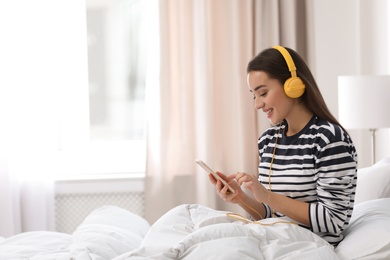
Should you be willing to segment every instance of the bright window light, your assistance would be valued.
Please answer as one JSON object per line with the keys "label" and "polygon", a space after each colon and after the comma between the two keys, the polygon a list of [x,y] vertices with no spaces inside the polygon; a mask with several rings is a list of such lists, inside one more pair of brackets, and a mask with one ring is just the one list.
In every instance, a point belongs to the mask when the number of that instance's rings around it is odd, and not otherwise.
{"label": "bright window light", "polygon": [[140,0],[128,0],[124,1],[112,0],[106,1],[88,0],[87,5],[88,58],[89,81],[90,141],[109,140],[144,140],[144,116],[147,46],[148,36],[142,33],[148,31],[149,21],[152,17],[148,16],[146,5],[148,1]]}
{"label": "bright window light", "polygon": [[[6,140],[7,146],[2,148],[6,152],[14,172],[29,179],[40,178],[44,176],[123,174],[144,174],[146,157],[144,102],[147,77],[147,55],[150,44],[148,37],[159,38],[155,35],[145,34],[144,31],[157,32],[157,1],[125,0],[116,0],[58,1],[42,0],[34,1],[0,1],[0,23],[1,35],[0,50],[2,75],[0,79],[1,95],[1,140]],[[104,42],[97,51],[102,55],[93,59],[89,50]],[[90,19],[95,19],[98,24],[95,33],[86,33],[90,28]]]}

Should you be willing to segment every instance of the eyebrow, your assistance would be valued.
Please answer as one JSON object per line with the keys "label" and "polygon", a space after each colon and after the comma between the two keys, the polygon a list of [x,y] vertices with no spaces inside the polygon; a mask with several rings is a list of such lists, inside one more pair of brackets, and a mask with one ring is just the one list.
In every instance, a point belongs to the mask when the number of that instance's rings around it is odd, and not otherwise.
{"label": "eyebrow", "polygon": [[264,85],[260,85],[258,86],[253,90],[255,91],[250,90],[250,92],[255,92],[261,88],[266,86]]}

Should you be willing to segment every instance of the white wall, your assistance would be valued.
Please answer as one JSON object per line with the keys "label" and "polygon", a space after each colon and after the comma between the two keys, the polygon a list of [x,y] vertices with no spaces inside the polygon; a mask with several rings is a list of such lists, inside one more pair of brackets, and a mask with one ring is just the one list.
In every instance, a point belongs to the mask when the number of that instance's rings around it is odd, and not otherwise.
{"label": "white wall", "polygon": [[[368,74],[390,74],[389,41],[390,35],[388,14],[390,6],[387,0],[346,0],[342,1],[336,0],[329,0],[325,1],[315,0],[313,4],[314,12],[314,54],[315,60],[312,67],[319,86],[332,113],[338,116],[338,98],[337,81],[339,75]],[[359,168],[371,165],[370,135],[369,130],[349,130],[357,148],[359,159]],[[390,134],[388,129],[377,130],[376,141],[376,157],[377,161],[390,155]]]}

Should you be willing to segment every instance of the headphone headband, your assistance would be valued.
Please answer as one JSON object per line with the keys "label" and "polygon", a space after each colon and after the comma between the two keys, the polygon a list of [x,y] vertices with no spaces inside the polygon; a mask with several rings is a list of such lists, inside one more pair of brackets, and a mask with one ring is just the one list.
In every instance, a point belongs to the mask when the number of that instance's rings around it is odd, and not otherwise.
{"label": "headphone headband", "polygon": [[297,77],[296,70],[297,70],[294,62],[290,54],[284,47],[280,46],[273,46],[273,48],[278,50],[282,55],[284,58],[286,62],[292,77]]}

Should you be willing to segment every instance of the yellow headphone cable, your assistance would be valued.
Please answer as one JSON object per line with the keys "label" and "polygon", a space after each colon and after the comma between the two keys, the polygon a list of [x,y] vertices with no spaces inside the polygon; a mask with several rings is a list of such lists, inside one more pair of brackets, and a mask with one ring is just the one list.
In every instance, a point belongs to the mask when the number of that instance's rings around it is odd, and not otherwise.
{"label": "yellow headphone cable", "polygon": [[[284,221],[279,221],[272,223],[268,224],[259,222],[261,220],[263,220],[263,217],[260,212],[259,212],[255,209],[243,201],[243,200],[239,199],[242,203],[255,213],[260,217],[258,221],[253,221],[249,219],[246,218],[240,214],[236,213],[227,213],[227,216],[237,220],[240,220],[249,223],[257,224],[265,226],[270,226],[276,224],[291,224],[298,225],[298,224],[294,222]],[[269,170],[268,177],[269,191],[272,191],[271,184],[271,177],[272,167],[274,160],[276,149],[281,128],[281,124],[280,123],[278,132],[276,136],[275,146],[274,147]],[[274,211],[272,208],[272,217],[276,219],[276,216]]]}

